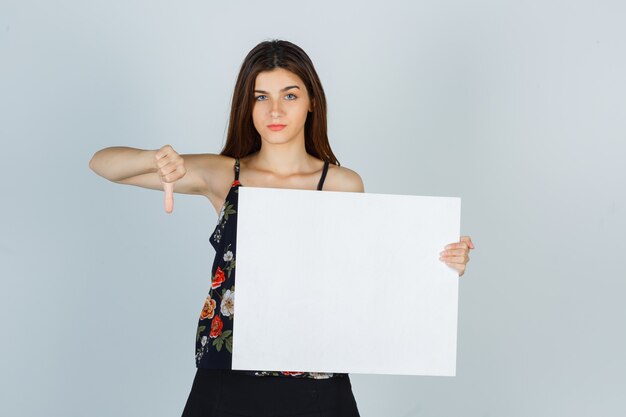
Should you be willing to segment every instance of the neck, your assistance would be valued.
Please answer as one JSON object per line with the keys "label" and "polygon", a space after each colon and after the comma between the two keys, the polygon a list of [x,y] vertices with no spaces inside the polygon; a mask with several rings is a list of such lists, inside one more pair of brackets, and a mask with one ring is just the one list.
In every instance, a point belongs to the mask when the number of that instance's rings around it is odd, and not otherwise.
{"label": "neck", "polygon": [[288,176],[296,173],[305,172],[310,170],[314,158],[306,152],[304,144],[304,137],[301,141],[292,141],[282,144],[271,144],[263,141],[260,151],[254,157],[254,164],[258,169],[271,172],[281,176]]}

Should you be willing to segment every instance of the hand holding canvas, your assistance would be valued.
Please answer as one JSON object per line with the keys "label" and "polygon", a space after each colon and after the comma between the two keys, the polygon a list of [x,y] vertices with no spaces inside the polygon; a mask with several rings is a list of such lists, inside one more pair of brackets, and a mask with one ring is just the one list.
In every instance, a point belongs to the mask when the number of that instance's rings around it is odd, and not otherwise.
{"label": "hand holding canvas", "polygon": [[459,277],[463,275],[465,271],[467,263],[469,262],[469,251],[475,248],[469,236],[462,236],[459,242],[452,243],[445,246],[444,251],[441,252],[439,260],[445,263],[459,272]]}

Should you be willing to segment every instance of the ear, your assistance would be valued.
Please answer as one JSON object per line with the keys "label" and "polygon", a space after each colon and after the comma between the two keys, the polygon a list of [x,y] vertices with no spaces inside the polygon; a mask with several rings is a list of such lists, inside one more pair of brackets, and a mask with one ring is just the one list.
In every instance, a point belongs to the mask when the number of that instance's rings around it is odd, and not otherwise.
{"label": "ear", "polygon": [[312,112],[314,107],[315,107],[315,100],[313,97],[310,101],[309,112]]}

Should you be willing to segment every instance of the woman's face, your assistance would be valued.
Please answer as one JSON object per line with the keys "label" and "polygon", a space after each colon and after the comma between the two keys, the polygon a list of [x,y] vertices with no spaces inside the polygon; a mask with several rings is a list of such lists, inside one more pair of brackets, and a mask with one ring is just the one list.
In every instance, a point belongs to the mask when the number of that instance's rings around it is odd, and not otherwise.
{"label": "woman's face", "polygon": [[265,71],[258,74],[255,83],[254,93],[255,101],[253,109],[253,122],[263,141],[274,144],[286,143],[295,140],[301,140],[304,144],[304,126],[308,112],[312,110],[311,101],[303,81],[295,74],[282,68],[277,68],[270,71]]}

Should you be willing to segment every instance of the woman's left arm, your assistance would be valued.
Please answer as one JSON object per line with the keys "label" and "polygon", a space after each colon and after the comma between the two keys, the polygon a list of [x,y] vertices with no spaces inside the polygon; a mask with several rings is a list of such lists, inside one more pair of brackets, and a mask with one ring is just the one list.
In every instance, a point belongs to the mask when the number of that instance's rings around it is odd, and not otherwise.
{"label": "woman's left arm", "polygon": [[439,260],[446,263],[449,266],[458,271],[459,277],[463,275],[465,271],[467,263],[469,262],[469,251],[475,248],[469,236],[462,236],[459,242],[452,243],[445,246],[444,251],[440,252],[440,256]]}

